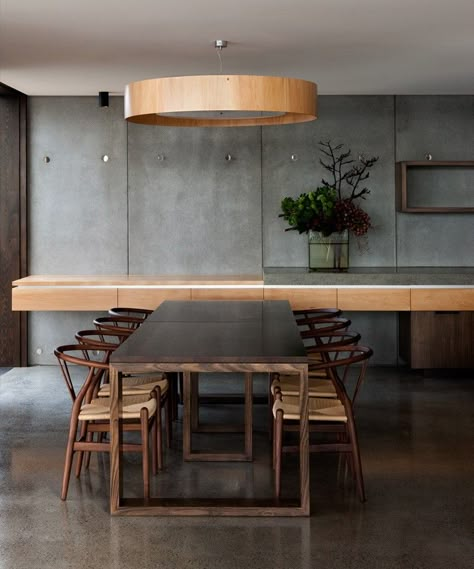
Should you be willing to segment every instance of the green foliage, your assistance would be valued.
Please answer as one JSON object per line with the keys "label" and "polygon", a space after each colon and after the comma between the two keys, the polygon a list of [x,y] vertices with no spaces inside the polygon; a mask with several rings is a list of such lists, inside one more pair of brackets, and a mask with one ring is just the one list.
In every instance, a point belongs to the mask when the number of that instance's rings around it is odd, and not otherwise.
{"label": "green foliage", "polygon": [[321,159],[320,163],[331,176],[329,181],[323,178],[320,187],[313,191],[301,194],[298,198],[286,197],[281,202],[282,214],[278,217],[283,217],[288,223],[290,227],[285,230],[295,230],[301,233],[312,231],[320,232],[325,236],[348,229],[357,237],[364,236],[372,226],[370,217],[355,201],[361,199],[365,199],[370,192],[363,184],[369,178],[370,170],[378,161],[378,157],[365,158],[362,154],[357,160],[353,158],[350,149],[345,152],[343,144],[333,145],[329,141],[319,143],[320,150],[325,159]]}
{"label": "green foliage", "polygon": [[334,209],[337,201],[337,193],[335,189],[328,187],[320,187],[313,191],[301,194],[297,199],[289,197],[284,198],[281,203],[281,208],[283,212],[280,216],[284,218],[290,226],[287,230],[297,230],[300,234],[315,229],[328,235],[335,230],[333,226]]}

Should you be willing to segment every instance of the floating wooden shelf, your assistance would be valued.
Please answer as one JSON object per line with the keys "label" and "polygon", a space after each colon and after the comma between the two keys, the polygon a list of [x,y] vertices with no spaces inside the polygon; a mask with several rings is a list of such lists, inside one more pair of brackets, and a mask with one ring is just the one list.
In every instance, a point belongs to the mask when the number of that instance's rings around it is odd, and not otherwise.
{"label": "floating wooden shelf", "polygon": [[26,277],[13,282],[12,295],[12,310],[17,311],[86,311],[107,310],[114,306],[124,306],[155,309],[165,300],[288,300],[293,309],[325,307],[336,307],[349,311],[425,311],[430,310],[455,311],[474,311],[474,285],[399,286],[395,285],[351,286],[336,285],[314,286],[278,286],[266,285],[258,277],[246,276],[225,277],[221,276],[190,277],[146,276],[40,276]]}
{"label": "floating wooden shelf", "polygon": [[474,207],[454,206],[409,206],[408,201],[408,194],[407,173],[408,169],[412,168],[427,167],[425,168],[441,167],[448,168],[452,167],[461,168],[474,168],[474,161],[428,161],[407,161],[397,162],[396,167],[396,180],[398,199],[398,207],[399,211],[409,213],[474,213]]}

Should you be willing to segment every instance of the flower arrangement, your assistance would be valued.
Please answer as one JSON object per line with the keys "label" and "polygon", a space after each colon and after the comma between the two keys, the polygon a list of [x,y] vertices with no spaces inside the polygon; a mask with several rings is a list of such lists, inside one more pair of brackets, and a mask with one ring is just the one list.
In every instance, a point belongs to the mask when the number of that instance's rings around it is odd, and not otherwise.
{"label": "flower arrangement", "polygon": [[328,181],[322,178],[321,185],[316,190],[301,194],[298,198],[286,197],[281,201],[281,208],[283,212],[279,217],[283,217],[291,226],[285,230],[296,230],[300,233],[319,232],[325,236],[346,230],[358,237],[365,235],[372,226],[370,217],[355,201],[364,198],[371,192],[368,188],[359,186],[371,175],[369,171],[378,160],[378,157],[366,158],[360,155],[358,160],[353,159],[351,150],[343,151],[344,144],[333,145],[329,142],[319,142],[321,152],[327,158],[319,160],[321,164],[331,175],[332,179]]}

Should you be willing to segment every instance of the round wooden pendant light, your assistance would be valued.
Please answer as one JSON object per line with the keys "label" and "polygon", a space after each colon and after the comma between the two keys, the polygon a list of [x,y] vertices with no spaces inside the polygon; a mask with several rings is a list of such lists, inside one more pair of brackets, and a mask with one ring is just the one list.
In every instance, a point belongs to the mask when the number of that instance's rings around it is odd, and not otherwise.
{"label": "round wooden pendant light", "polygon": [[249,126],[296,123],[310,121],[317,118],[317,87],[315,83],[303,80],[281,77],[241,75],[209,75],[205,76],[187,76],[151,79],[135,82],[125,86],[125,117],[129,122],[154,125],[196,127],[219,126]]}
{"label": "round wooden pendant light", "polygon": [[[125,89],[125,117],[128,121],[143,124],[170,126],[202,127],[213,126],[249,126],[296,123],[310,121],[317,118],[317,87],[315,83],[303,80],[281,77],[241,75],[221,75],[171,77],[144,80],[128,84]],[[229,43],[225,40],[216,40],[214,43],[220,63],[220,70],[222,73],[222,63],[221,52]]]}

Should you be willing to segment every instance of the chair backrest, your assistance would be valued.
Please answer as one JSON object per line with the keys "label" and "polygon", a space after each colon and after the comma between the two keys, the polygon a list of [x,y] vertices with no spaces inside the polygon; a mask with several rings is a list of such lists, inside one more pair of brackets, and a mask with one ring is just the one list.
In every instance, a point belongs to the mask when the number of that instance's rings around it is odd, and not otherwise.
{"label": "chair backrest", "polygon": [[130,332],[129,329],[124,330],[116,326],[113,331],[108,330],[96,329],[82,330],[77,332],[75,335],[76,340],[80,343],[90,348],[109,350],[114,350],[130,336]]}
{"label": "chair backrest", "polygon": [[335,308],[309,308],[305,309],[292,310],[297,322],[298,326],[302,320],[309,318],[321,318],[336,317],[341,316],[342,310]]}
{"label": "chair backrest", "polygon": [[135,317],[145,320],[149,315],[153,313],[153,310],[146,309],[142,308],[120,307],[116,307],[109,309],[108,313],[112,316],[116,316]]}
{"label": "chair backrest", "polygon": [[[89,348],[82,344],[75,344],[71,345],[64,345],[55,349],[54,353],[57,358],[60,365],[61,371],[73,403],[73,407],[80,408],[83,401],[89,402],[92,398],[95,389],[99,384],[103,375],[109,370],[108,359],[113,350],[100,348]],[[87,369],[86,376],[77,394],[74,387],[70,371],[69,364],[74,364]]]}
{"label": "chair backrest", "polygon": [[[349,345],[334,347],[330,343],[319,347],[318,352],[325,355],[322,362],[311,365],[312,370],[325,370],[333,382],[338,396],[341,401],[345,399],[353,406],[365,377],[368,361],[373,354],[373,350],[367,347],[358,345]],[[349,398],[345,385],[350,369],[356,370],[357,375],[355,387],[351,398]],[[343,369],[342,379],[339,372]],[[356,366],[355,364],[361,364]]]}
{"label": "chair backrest", "polygon": [[135,330],[142,324],[144,320],[140,318],[128,316],[108,316],[96,318],[93,322],[97,329],[112,331],[119,329],[124,330],[128,330],[130,334]]}
{"label": "chair backrest", "polygon": [[300,335],[303,340],[312,339],[315,345],[319,345],[323,343],[321,337],[333,332],[342,331],[346,331],[351,324],[349,319],[338,317],[332,318],[309,318],[305,320],[311,328],[308,330],[300,330]]}
{"label": "chair backrest", "polygon": [[333,332],[324,332],[317,336],[321,343],[322,344],[307,347],[306,349],[307,353],[321,353],[320,349],[320,345],[329,345],[332,347],[338,347],[350,345],[357,345],[361,339],[361,335],[359,333],[346,331],[337,331]]}

